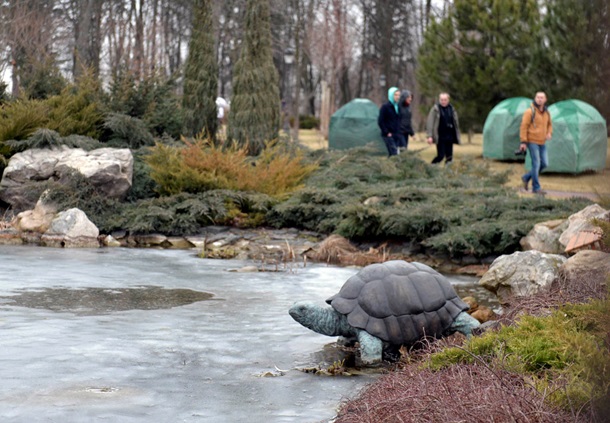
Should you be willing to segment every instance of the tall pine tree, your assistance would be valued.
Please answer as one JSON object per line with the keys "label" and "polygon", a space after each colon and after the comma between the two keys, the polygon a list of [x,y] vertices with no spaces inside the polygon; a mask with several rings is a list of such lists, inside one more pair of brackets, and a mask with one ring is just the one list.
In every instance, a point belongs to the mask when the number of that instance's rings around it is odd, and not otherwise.
{"label": "tall pine tree", "polygon": [[546,0],[545,4],[547,11],[544,21],[543,31],[545,42],[538,51],[536,65],[541,83],[547,81],[549,98],[554,101],[570,98],[581,99],[594,105],[608,119],[610,115],[610,0]]}
{"label": "tall pine tree", "polygon": [[480,130],[488,113],[499,101],[511,97],[524,95],[531,96],[538,88],[532,80],[532,57],[540,38],[539,14],[536,0],[455,0],[453,7],[446,18],[439,22],[431,23],[426,31],[424,43],[420,49],[418,79],[422,92],[435,99],[440,91],[449,91],[460,115],[460,122],[465,129]]}
{"label": "tall pine tree", "polygon": [[184,115],[184,136],[194,136],[204,131],[207,136],[214,138],[218,127],[216,100],[218,88],[218,65],[216,59],[215,42],[214,38],[212,0],[194,0],[193,5],[192,33],[189,45],[189,51],[185,69],[183,103]]}
{"label": "tall pine tree", "polygon": [[280,124],[280,101],[278,81],[278,73],[273,62],[271,39],[269,0],[248,0],[246,8],[246,19],[240,57],[235,66],[233,77],[233,95],[229,117],[228,132],[229,139],[247,147],[250,155],[258,155],[264,147],[265,142],[277,138]]}

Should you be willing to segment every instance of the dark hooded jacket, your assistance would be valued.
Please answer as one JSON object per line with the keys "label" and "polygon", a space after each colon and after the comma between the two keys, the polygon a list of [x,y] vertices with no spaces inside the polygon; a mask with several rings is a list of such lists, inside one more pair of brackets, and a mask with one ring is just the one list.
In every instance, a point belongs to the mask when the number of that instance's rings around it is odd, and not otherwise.
{"label": "dark hooded jacket", "polygon": [[[433,138],[434,144],[438,144],[439,140],[439,131],[441,111],[441,106],[437,102],[431,109],[428,115],[427,122],[427,137]],[[454,144],[461,144],[461,138],[458,115],[457,112],[453,106],[449,107],[449,106],[445,109],[452,114],[452,119],[454,127],[455,135]]]}
{"label": "dark hooded jacket", "polygon": [[389,101],[381,106],[378,119],[378,125],[381,131],[382,137],[387,137],[389,133],[400,133],[400,126],[401,122],[399,109],[393,98],[394,94],[397,90],[397,87],[393,87],[388,90],[388,95]]}
{"label": "dark hooded jacket", "polygon": [[415,135],[414,131],[412,127],[412,116],[410,106],[405,105],[405,100],[412,94],[407,90],[403,90],[400,97],[399,104],[399,109],[401,117],[401,121],[400,130],[403,134],[413,136]]}

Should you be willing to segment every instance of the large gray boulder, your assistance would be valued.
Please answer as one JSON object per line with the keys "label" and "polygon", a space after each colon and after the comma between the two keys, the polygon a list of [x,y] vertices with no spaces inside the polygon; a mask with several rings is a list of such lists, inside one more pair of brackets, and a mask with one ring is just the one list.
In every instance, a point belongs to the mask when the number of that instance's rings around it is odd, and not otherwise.
{"label": "large gray boulder", "polygon": [[0,183],[0,199],[10,204],[16,212],[33,208],[37,200],[29,195],[32,183],[37,183],[48,180],[58,180],[75,171],[79,172],[87,178],[97,187],[110,198],[123,198],[132,185],[133,165],[133,157],[130,149],[103,148],[87,152],[81,149],[72,149],[64,147],[53,149],[30,149],[12,156],[5,170]]}
{"label": "large gray boulder", "polygon": [[597,227],[590,222],[596,218],[601,219],[605,217],[609,212],[596,203],[588,206],[584,209],[570,216],[567,221],[568,222],[567,227],[562,233],[559,238],[559,242],[562,246],[562,252],[565,250],[571,238],[580,232],[585,231],[594,231]]}
{"label": "large gray boulder", "polygon": [[42,243],[47,246],[64,247],[74,248],[83,247],[88,248],[99,247],[99,243],[98,239],[99,233],[99,229],[89,220],[84,212],[77,208],[73,208],[59,213],[51,223],[48,229],[41,238]]}
{"label": "large gray boulder", "polygon": [[559,239],[564,230],[568,227],[568,221],[564,219],[559,219],[536,224],[528,234],[519,241],[523,251],[534,250],[550,254],[558,254],[563,253],[565,247],[560,244]]}
{"label": "large gray boulder", "polygon": [[550,289],[553,280],[557,277],[560,266],[566,261],[565,257],[559,255],[547,254],[536,251],[529,251],[525,252],[517,252],[510,255],[504,255],[499,257],[493,262],[488,271],[480,281],[480,285],[497,295],[500,303],[507,304],[511,296],[530,296],[538,292]]}

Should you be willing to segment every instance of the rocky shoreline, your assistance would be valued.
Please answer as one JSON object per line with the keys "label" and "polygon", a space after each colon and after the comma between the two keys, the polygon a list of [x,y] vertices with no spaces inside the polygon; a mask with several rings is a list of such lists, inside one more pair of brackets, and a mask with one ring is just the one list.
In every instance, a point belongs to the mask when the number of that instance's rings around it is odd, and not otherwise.
{"label": "rocky shoreline", "polygon": [[[112,247],[184,249],[196,249],[201,258],[253,260],[259,269],[281,269],[310,261],[343,266],[362,266],[394,259],[423,262],[443,273],[468,275],[483,277],[498,257],[492,256],[481,259],[473,256],[465,256],[457,260],[446,257],[436,256],[416,248],[407,240],[388,240],[373,242],[356,243],[337,235],[328,236],[318,233],[290,228],[279,229],[267,228],[256,228],[246,229],[228,226],[205,226],[196,234],[184,236],[169,236],[161,233],[143,234],[133,234],[123,230],[101,235],[96,227],[80,209],[71,209],[58,213],[54,206],[45,203],[44,194],[33,209],[20,213],[11,221],[0,222],[0,245],[33,245],[66,248],[89,248]],[[605,216],[608,212],[598,205],[592,205],[562,222],[544,222],[537,225],[521,242],[524,250],[563,255],[569,240],[576,234],[583,231],[595,231],[590,220]]]}
{"label": "rocky shoreline", "polygon": [[442,272],[449,273],[482,276],[495,257],[487,259],[484,264],[474,257],[466,257],[459,261],[454,261],[421,253],[409,254],[409,242],[389,241],[377,243],[355,244],[344,238],[335,235],[327,236],[318,233],[291,228],[285,229],[260,228],[244,229],[226,226],[206,226],[197,234],[185,236],[168,236],[160,233],[146,234],[130,234],[126,231],[118,231],[93,237],[89,236],[68,236],[64,234],[43,233],[36,231],[20,230],[19,225],[12,225],[6,222],[0,228],[0,245],[28,245],[71,248],[98,248],[111,247],[178,249],[196,249],[200,257],[205,258],[251,260],[265,268],[286,266],[311,261],[347,266],[362,266],[391,259],[400,259],[425,263]]}

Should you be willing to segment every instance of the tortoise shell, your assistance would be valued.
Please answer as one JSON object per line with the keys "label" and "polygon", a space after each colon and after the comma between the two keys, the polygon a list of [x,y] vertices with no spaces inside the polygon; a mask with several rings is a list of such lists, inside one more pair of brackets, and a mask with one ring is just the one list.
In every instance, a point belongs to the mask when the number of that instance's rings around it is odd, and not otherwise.
{"label": "tortoise shell", "polygon": [[470,307],[460,299],[451,284],[445,277],[428,266],[420,263],[410,263],[400,260],[368,265],[346,281],[338,293],[326,301],[339,313],[346,315],[349,324],[389,343],[397,345],[404,344],[409,345],[426,336],[438,338],[451,332],[450,327],[458,315]]}

